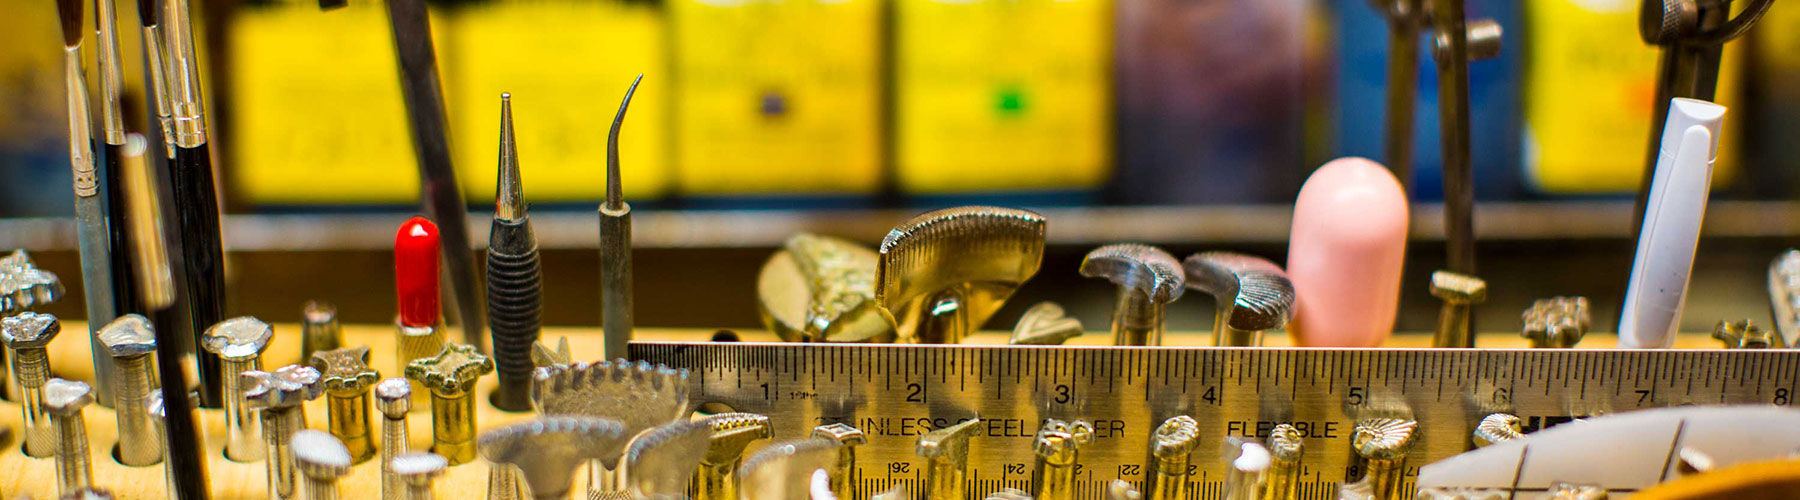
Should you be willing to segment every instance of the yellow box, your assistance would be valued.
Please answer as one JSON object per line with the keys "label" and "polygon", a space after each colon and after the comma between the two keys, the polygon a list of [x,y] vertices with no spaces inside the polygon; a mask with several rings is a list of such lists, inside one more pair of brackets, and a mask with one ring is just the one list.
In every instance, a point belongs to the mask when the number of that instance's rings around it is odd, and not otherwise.
{"label": "yellow box", "polygon": [[[1525,4],[1530,41],[1517,45],[1527,49],[1524,85],[1525,134],[1523,143],[1525,170],[1529,183],[1539,190],[1554,193],[1632,192],[1639,188],[1649,141],[1659,49],[1642,43],[1637,29],[1638,2],[1627,0],[1529,0]],[[1736,176],[1742,110],[1735,109],[1742,55],[1741,44],[1730,44],[1724,53],[1716,100],[1729,108],[1712,179],[1715,187],[1729,184]]]}
{"label": "yellow box", "polygon": [[895,24],[896,173],[902,190],[913,193],[1009,189],[1094,188],[1107,179],[1111,160],[1112,105],[1110,92],[1112,8],[1111,0],[897,0]]}
{"label": "yellow box", "polygon": [[673,37],[676,181],[678,190],[687,194],[809,193],[867,193],[879,188],[881,152],[880,0],[669,0]]}
{"label": "yellow box", "polygon": [[464,189],[472,203],[493,200],[498,154],[500,93],[510,91],[526,198],[532,201],[600,200],[604,197],[608,129],[628,86],[637,74],[646,74],[635,94],[620,136],[621,175],[626,196],[639,198],[665,195],[670,184],[667,148],[667,97],[671,79],[665,65],[665,35],[662,17],[652,6],[614,1],[537,0],[477,3],[458,11],[450,33],[454,46],[439,58],[444,59],[456,160]]}
{"label": "yellow box", "polygon": [[[233,84],[231,134],[223,147],[231,153],[230,176],[236,192],[254,204],[412,202],[419,198],[418,169],[405,116],[387,13],[380,2],[358,1],[344,8],[321,13],[313,3],[298,3],[240,10],[231,26]],[[432,16],[441,47],[443,19]]]}

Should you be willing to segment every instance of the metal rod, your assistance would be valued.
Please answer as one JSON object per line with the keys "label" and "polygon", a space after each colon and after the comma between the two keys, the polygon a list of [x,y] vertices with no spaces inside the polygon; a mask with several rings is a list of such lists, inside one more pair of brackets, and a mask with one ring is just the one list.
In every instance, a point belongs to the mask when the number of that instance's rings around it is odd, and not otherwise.
{"label": "metal rod", "polygon": [[1415,104],[1417,97],[1418,38],[1420,33],[1421,0],[1392,0],[1389,4],[1383,6],[1389,27],[1388,69],[1386,79],[1384,119],[1384,162],[1400,181],[1406,192],[1411,192],[1413,161],[1413,141]]}
{"label": "metal rod", "polygon": [[387,5],[401,76],[403,93],[415,150],[418,158],[421,183],[421,201],[425,215],[439,225],[443,254],[454,300],[447,302],[458,312],[465,343],[476,346],[478,352],[489,352],[483,330],[486,324],[481,296],[466,221],[467,207],[452,163],[446,128],[446,114],[425,0],[388,0]]}
{"label": "metal rod", "polygon": [[607,178],[607,199],[599,209],[600,225],[600,242],[603,343],[603,359],[618,359],[627,357],[627,345],[632,337],[633,325],[633,288],[631,230],[631,208],[623,199],[618,152],[618,138],[628,106],[643,75],[639,74],[628,89],[616,115],[608,139]]}
{"label": "metal rod", "polygon": [[[219,208],[207,138],[204,110],[188,0],[168,0],[165,4],[165,27],[169,85],[176,149],[170,172],[173,201],[177,214],[185,282],[185,297],[193,338],[187,345],[201,345],[198,337],[207,328],[225,318],[225,290]],[[197,348],[196,372],[201,407],[217,408],[223,405],[220,365],[216,355]],[[172,387],[164,387],[167,393],[184,392]]]}

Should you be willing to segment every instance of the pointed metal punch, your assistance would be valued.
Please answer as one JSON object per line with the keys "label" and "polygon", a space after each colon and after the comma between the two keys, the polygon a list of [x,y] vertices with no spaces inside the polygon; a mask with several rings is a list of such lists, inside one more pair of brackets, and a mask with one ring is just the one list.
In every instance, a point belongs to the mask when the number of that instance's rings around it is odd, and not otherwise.
{"label": "pointed metal punch", "polygon": [[891,230],[880,245],[875,297],[887,315],[893,318],[901,339],[931,344],[956,344],[993,315],[1020,285],[1038,272],[1044,252],[1046,219],[1041,215],[1025,210],[980,206],[968,206],[939,210],[919,215]]}
{"label": "pointed metal punch", "polygon": [[1100,247],[1088,253],[1081,264],[1080,273],[1086,277],[1107,279],[1119,287],[1112,323],[1115,345],[1160,345],[1163,331],[1163,314],[1165,305],[1179,298],[1185,290],[1185,278],[1180,264],[1168,253],[1156,247],[1138,244],[1114,244]]}
{"label": "pointed metal punch", "polygon": [[759,273],[757,284],[760,316],[766,326],[784,340],[800,342],[893,342],[896,329],[890,319],[880,313],[881,308],[875,298],[875,284],[878,256],[876,252],[850,241],[833,237],[802,233],[790,237],[764,264]]}
{"label": "pointed metal punch", "polygon": [[1263,332],[1284,327],[1293,313],[1295,293],[1292,283],[1279,266],[1263,258],[1230,252],[1204,252],[1189,256],[1183,262],[1189,288],[1212,295],[1216,302],[1214,334],[1217,346],[1261,346]]}

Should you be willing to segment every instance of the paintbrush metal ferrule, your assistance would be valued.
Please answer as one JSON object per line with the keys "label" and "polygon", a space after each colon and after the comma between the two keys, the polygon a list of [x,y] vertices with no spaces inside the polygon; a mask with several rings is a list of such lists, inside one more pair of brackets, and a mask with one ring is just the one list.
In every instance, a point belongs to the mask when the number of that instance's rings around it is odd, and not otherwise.
{"label": "paintbrush metal ferrule", "polygon": [[[165,49],[164,29],[158,24],[147,24],[142,27],[142,37],[146,66],[146,77],[155,102],[156,118],[160,126],[165,154],[168,158],[173,158],[176,148],[174,124],[171,107],[167,60]],[[140,2],[140,8],[144,8],[144,2]],[[145,19],[150,22],[155,19]]]}
{"label": "paintbrush metal ferrule", "polygon": [[92,148],[91,123],[87,86],[82,63],[83,58],[78,38],[76,43],[65,47],[64,59],[65,65],[65,85],[69,115],[69,148],[73,179],[73,190],[78,200],[98,196],[99,180]]}
{"label": "paintbrush metal ferrule", "polygon": [[94,0],[95,7],[97,50],[96,57],[100,70],[101,108],[106,144],[122,145],[126,142],[125,132],[120,104],[120,94],[123,83],[117,32],[118,33],[114,0]]}
{"label": "paintbrush metal ferrule", "polygon": [[199,62],[195,55],[189,0],[166,0],[165,5],[164,32],[168,57],[166,61],[172,120],[174,124],[176,144],[183,148],[195,148],[207,143],[204,108],[199,75]]}

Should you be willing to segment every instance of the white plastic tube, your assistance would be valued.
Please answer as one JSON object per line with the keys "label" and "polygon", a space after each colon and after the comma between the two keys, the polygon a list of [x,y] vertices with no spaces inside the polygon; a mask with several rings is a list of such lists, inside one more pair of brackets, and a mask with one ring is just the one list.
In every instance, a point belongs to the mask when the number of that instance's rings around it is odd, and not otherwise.
{"label": "white plastic tube", "polygon": [[1678,98],[1672,100],[1664,131],[1619,327],[1619,348],[1666,348],[1672,346],[1682,311],[1710,188],[1710,179],[1725,107],[1702,100]]}

